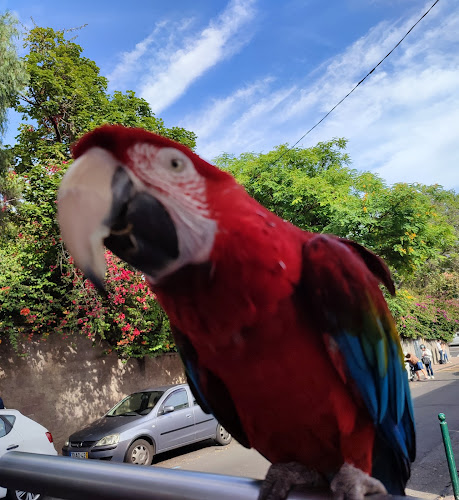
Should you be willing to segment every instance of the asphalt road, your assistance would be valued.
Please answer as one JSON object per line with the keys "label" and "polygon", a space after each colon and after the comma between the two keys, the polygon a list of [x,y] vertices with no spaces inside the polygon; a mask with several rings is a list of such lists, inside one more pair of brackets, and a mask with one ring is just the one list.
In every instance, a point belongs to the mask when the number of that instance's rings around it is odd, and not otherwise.
{"label": "asphalt road", "polygon": [[[433,500],[441,496],[452,495],[447,464],[439,426],[438,413],[442,412],[446,415],[455,454],[459,463],[459,370],[459,348],[452,348],[452,363],[435,367],[435,379],[411,383],[417,432],[417,458],[412,467],[412,476],[407,486],[409,495]],[[152,466],[226,474],[263,479],[270,463],[254,450],[247,450],[234,441],[230,445],[223,447],[214,445],[211,441],[207,441],[155,456]]]}

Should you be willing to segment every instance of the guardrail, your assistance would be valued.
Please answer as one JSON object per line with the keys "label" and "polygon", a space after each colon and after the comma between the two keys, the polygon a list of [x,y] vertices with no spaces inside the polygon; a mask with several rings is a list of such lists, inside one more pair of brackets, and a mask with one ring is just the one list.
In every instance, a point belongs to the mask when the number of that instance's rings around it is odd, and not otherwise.
{"label": "guardrail", "polygon": [[[42,455],[22,452],[8,452],[0,458],[0,485],[9,489],[28,491],[66,500],[125,500],[132,498],[139,500],[257,500],[262,481],[246,478],[182,470],[161,468],[157,466],[145,467],[129,464],[118,464],[93,460],[80,460],[67,457]],[[319,500],[332,499],[331,492],[323,490],[312,490],[308,491],[293,491],[288,495],[288,500]],[[406,497],[394,497],[379,495],[372,495],[371,500],[385,499],[406,500]]]}
{"label": "guardrail", "polygon": [[[127,464],[120,464],[90,460],[80,460],[67,457],[41,455],[22,452],[8,452],[0,458],[0,485],[9,489],[29,491],[67,500],[126,500],[130,498],[138,500],[233,500],[237,499],[257,500],[261,481],[245,478],[173,469],[162,468],[155,466],[149,467]],[[289,500],[320,499],[332,498],[328,492],[316,492],[309,494],[293,492],[289,495]]]}

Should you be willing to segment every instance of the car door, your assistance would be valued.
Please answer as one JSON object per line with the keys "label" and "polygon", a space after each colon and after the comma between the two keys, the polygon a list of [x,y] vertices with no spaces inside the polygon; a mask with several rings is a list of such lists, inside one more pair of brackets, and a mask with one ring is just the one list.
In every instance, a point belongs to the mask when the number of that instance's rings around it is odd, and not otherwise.
{"label": "car door", "polygon": [[211,437],[215,437],[217,427],[218,423],[214,416],[210,414],[205,413],[196,401],[193,395],[191,393],[191,400],[193,404],[193,409],[195,425],[195,437],[196,441],[204,440]]}
{"label": "car door", "polygon": [[157,434],[156,445],[157,452],[181,446],[193,442],[195,437],[194,416],[187,390],[183,387],[175,390],[167,396],[158,410],[158,414],[155,425]]}
{"label": "car door", "polygon": [[23,437],[16,430],[14,426],[16,419],[15,415],[2,414],[0,417],[0,456],[1,456],[8,451],[22,451],[24,443]]}

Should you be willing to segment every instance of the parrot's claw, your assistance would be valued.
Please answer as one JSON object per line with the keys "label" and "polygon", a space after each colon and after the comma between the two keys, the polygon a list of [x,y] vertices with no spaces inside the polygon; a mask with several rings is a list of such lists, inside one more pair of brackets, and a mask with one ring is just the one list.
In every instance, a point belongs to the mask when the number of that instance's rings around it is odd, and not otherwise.
{"label": "parrot's claw", "polygon": [[290,489],[294,486],[315,487],[320,486],[325,484],[323,479],[316,471],[308,469],[303,465],[297,462],[275,464],[271,465],[263,482],[260,490],[258,500],[283,500],[287,499]]}
{"label": "parrot's claw", "polygon": [[336,500],[363,500],[365,495],[378,494],[382,494],[387,495],[387,491],[383,484],[378,480],[370,476],[361,470],[349,464],[345,463],[340,469],[331,482],[330,487]]}

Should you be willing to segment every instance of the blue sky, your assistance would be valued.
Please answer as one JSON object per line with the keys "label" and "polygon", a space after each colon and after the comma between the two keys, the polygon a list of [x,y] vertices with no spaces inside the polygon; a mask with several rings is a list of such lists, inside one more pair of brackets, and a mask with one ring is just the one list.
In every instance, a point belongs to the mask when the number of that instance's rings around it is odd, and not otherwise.
{"label": "blue sky", "polygon": [[[198,134],[197,153],[210,160],[221,153],[266,152],[283,143],[293,144],[349,91],[401,38],[434,1],[410,0],[197,0],[110,2],[106,0],[70,2],[46,0],[0,0],[0,10],[12,10],[25,26],[32,26],[31,17],[37,25],[60,29],[88,25],[78,32],[76,41],[84,48],[84,56],[94,60],[109,79],[109,90],[133,90],[148,101],[156,115],[164,119],[167,126],[183,126]],[[459,13],[456,2],[441,0],[385,62],[331,115],[299,144],[302,148],[336,137],[346,137],[353,167],[378,173],[389,183],[404,182],[437,183],[459,192]],[[13,116],[4,143],[14,140],[16,120]]]}

